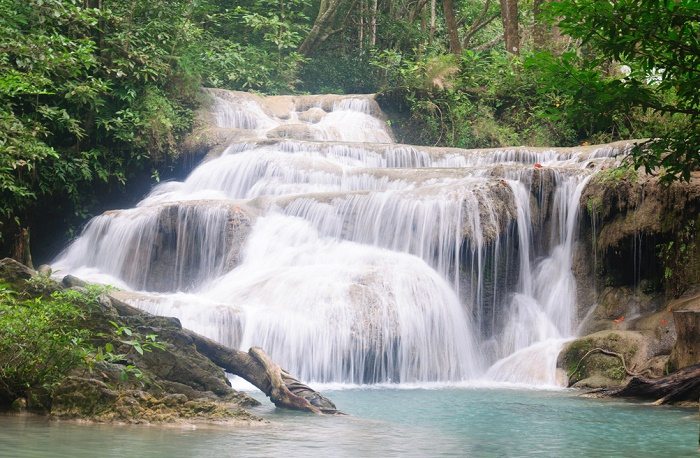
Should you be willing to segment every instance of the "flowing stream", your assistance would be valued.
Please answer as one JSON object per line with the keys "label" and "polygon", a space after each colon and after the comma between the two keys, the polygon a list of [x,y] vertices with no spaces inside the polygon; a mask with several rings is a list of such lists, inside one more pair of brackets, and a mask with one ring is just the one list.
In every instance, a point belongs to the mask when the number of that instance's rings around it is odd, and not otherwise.
{"label": "flowing stream", "polygon": [[54,270],[130,290],[129,302],[153,313],[181,318],[183,325],[235,348],[261,347],[290,372],[306,382],[361,385],[378,383],[445,384],[474,381],[542,386],[557,385],[556,358],[563,342],[574,336],[577,323],[576,282],[572,270],[578,227],[580,195],[589,177],[618,153],[623,146],[467,150],[397,145],[373,96],[261,96],[210,89],[212,133],[230,139],[219,155],[211,154],[183,181],[161,183],[134,208],[108,212],[91,220],[82,234],[54,261]]}

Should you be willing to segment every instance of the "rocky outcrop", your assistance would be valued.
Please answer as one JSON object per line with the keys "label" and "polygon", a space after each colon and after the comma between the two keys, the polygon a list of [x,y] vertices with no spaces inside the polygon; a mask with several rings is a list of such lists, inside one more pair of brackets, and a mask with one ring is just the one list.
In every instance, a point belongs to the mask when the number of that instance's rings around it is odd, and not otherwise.
{"label": "rocky outcrop", "polygon": [[[108,292],[103,292],[94,300],[86,300],[87,296],[76,295],[75,305],[82,309],[81,329],[88,330],[95,352],[86,359],[86,364],[72,370],[47,394],[19,399],[12,403],[13,408],[46,411],[53,417],[97,421],[137,423],[198,421],[215,422],[257,422],[261,420],[246,411],[245,407],[259,405],[257,401],[243,393],[233,390],[221,366],[232,373],[243,377],[261,388],[278,406],[319,413],[338,413],[332,402],[282,370],[260,349],[253,349],[248,353],[230,349],[184,328],[176,318],[155,316],[132,307]],[[26,297],[33,298],[29,288],[37,274],[24,268],[13,260],[0,260],[1,282],[15,285]],[[44,276],[42,282],[53,283],[52,289],[70,288],[87,295],[89,285],[75,277],[66,276],[61,285]]]}
{"label": "rocky outcrop", "polygon": [[11,288],[15,290],[23,290],[26,286],[26,281],[35,276],[37,272],[13,259],[9,258],[0,259],[0,278]]}
{"label": "rocky outcrop", "polygon": [[223,200],[191,200],[147,205],[127,210],[109,211],[91,220],[84,230],[82,236],[69,247],[55,263],[55,268],[66,272],[82,265],[93,267],[108,275],[120,279],[131,288],[154,291],[173,291],[190,289],[213,277],[220,275],[234,268],[240,261],[242,247],[253,225],[256,214],[250,207]]}
{"label": "rocky outcrop", "polygon": [[638,289],[623,286],[619,287],[607,287],[597,294],[597,298],[591,297],[591,301],[596,299],[597,303],[593,308],[581,330],[583,335],[603,330],[618,329],[624,330],[629,329],[641,330],[650,329],[649,325],[641,328],[632,326],[632,324],[659,311],[662,307],[662,298],[657,295],[646,294]]}
{"label": "rocky outcrop", "polygon": [[[579,332],[585,335],[564,347],[559,360],[560,365],[569,370],[570,384],[581,387],[627,387],[619,393],[663,392],[656,389],[671,372],[700,362],[696,355],[699,351],[694,318],[700,308],[700,243],[697,238],[697,229],[700,225],[700,172],[694,172],[690,182],[665,186],[656,179],[627,168],[606,169],[594,177],[582,194],[581,204],[585,212],[574,269],[580,289],[584,290],[578,297],[579,317],[585,317]],[[668,399],[681,399],[675,395]]]}
{"label": "rocky outcrop", "polygon": [[628,286],[649,293],[662,293],[667,297],[678,297],[695,285],[700,284],[700,243],[696,237],[700,226],[700,172],[693,172],[690,182],[675,183],[664,186],[656,177],[642,176],[630,169],[610,169],[600,173],[592,179],[581,197],[581,205],[588,211],[584,229],[597,255],[597,264],[595,272],[599,286]]}
{"label": "rocky outcrop", "polygon": [[631,373],[644,368],[651,355],[649,344],[649,339],[639,332],[610,330],[597,332],[573,341],[564,346],[560,354],[557,365],[566,371],[568,378],[568,385],[576,387],[597,388],[623,385]]}
{"label": "rocky outcrop", "polygon": [[64,380],[54,393],[51,409],[51,417],[65,419],[79,419],[103,422],[142,423],[205,422],[246,423],[260,422],[261,419],[249,413],[236,401],[215,400],[199,397],[192,398],[182,393],[164,394],[154,394],[148,390],[138,389],[114,388],[113,384],[91,377],[71,376]]}

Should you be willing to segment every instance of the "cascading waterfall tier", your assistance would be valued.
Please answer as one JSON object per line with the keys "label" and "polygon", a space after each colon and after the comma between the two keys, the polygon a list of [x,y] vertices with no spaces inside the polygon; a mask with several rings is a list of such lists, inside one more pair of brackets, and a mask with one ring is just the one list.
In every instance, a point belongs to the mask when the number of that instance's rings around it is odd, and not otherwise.
{"label": "cascading waterfall tier", "polygon": [[82,235],[55,260],[53,269],[129,289],[126,300],[153,313],[176,316],[188,327],[234,348],[263,347],[280,364],[305,381],[349,383],[458,382],[478,378],[532,384],[554,384],[556,356],[563,341],[575,334],[576,284],[572,271],[580,194],[589,176],[627,146],[623,144],[576,148],[513,148],[478,150],[397,145],[373,96],[288,96],[266,97],[220,90],[206,90],[213,103],[204,120],[227,142],[181,182],[160,183],[136,208],[105,213],[89,222]]}

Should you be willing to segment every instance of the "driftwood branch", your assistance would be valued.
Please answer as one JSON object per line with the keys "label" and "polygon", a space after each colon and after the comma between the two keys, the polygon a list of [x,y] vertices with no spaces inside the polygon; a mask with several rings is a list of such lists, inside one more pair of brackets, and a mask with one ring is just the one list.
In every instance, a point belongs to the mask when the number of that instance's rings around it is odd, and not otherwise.
{"label": "driftwood branch", "polygon": [[666,376],[656,379],[650,379],[642,377],[633,377],[626,386],[609,394],[615,397],[633,397],[649,399],[655,399],[654,403],[658,405],[671,403],[681,401],[697,401],[700,396],[700,364],[696,364],[682,369]]}
{"label": "driftwood branch", "polygon": [[642,375],[642,373],[637,373],[630,370],[627,366],[623,355],[619,353],[605,349],[601,348],[595,348],[590,350],[581,358],[572,372],[569,376],[577,373],[580,366],[585,359],[589,356],[596,353],[601,353],[606,355],[613,356],[619,358],[624,369],[627,375],[635,377],[638,377]]}
{"label": "driftwood branch", "polygon": [[244,379],[262,391],[276,406],[280,407],[317,413],[332,414],[341,414],[330,400],[301,382],[280,368],[262,349],[255,347],[246,352],[228,348],[212,340],[188,330],[182,329],[193,340],[197,350],[213,362],[227,371]]}

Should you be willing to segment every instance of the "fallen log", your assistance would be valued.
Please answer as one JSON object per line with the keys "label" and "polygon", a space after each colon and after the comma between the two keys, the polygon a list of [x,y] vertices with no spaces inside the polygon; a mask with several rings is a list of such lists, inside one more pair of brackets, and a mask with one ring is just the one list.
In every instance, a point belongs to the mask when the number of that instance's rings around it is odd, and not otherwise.
{"label": "fallen log", "polygon": [[633,377],[627,385],[620,389],[610,392],[609,395],[615,397],[632,397],[646,399],[654,399],[656,405],[667,404],[682,401],[697,401],[700,396],[700,364],[696,364],[679,370],[667,376],[656,379],[652,379],[643,377]]}
{"label": "fallen log", "polygon": [[253,347],[247,352],[231,349],[196,333],[182,329],[186,334],[192,338],[198,351],[213,362],[227,371],[244,379],[262,391],[275,405],[279,407],[325,414],[341,414],[329,399],[299,381],[275,363],[271,359],[261,348]]}

